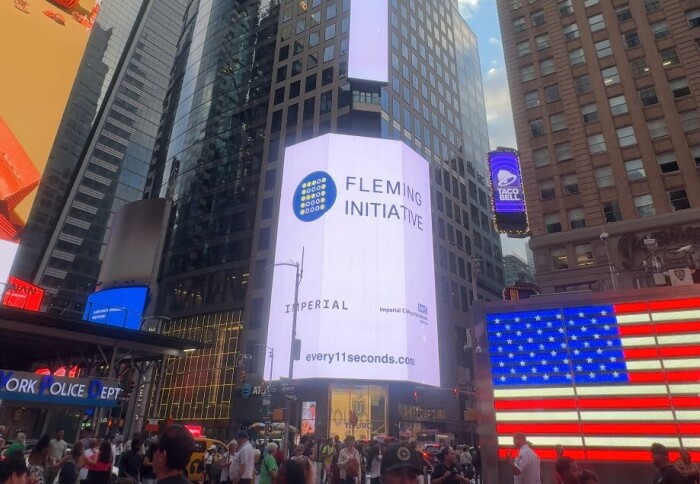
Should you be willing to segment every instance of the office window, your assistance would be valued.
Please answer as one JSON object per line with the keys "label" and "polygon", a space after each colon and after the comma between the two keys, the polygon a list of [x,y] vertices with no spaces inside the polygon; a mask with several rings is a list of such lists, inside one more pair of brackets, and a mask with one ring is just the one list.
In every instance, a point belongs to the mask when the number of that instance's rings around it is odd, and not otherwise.
{"label": "office window", "polygon": [[686,15],[690,28],[695,28],[700,27],[700,9],[695,9],[690,11],[686,12]]}
{"label": "office window", "polygon": [[628,105],[627,107],[625,96],[621,95],[622,96],[617,96],[609,99],[609,103],[613,116],[624,114],[629,112]]}
{"label": "office window", "polygon": [[544,35],[536,36],[535,39],[536,50],[542,50],[547,48],[550,47],[550,43],[549,36],[548,34],[542,34]]}
{"label": "office window", "polygon": [[581,94],[589,92],[592,90],[590,75],[583,75],[575,78],[575,86],[577,94]]}
{"label": "office window", "polygon": [[573,157],[570,142],[564,142],[559,144],[555,145],[555,150],[557,162],[562,162],[573,159]]}
{"label": "office window", "polygon": [[316,83],[317,75],[315,74],[311,74],[313,75],[308,76],[305,81],[305,92],[308,92],[307,93],[316,89]]}
{"label": "office window", "polygon": [[637,159],[633,160],[627,161],[624,164],[627,175],[628,181],[634,181],[641,180],[646,178],[645,168],[641,159]]}
{"label": "office window", "polygon": [[511,10],[516,10],[522,7],[522,0],[511,0],[510,2],[511,6]]}
{"label": "office window", "polygon": [[584,7],[588,8],[589,7],[595,5],[599,3],[599,0],[584,0]]}
{"label": "office window", "polygon": [[700,145],[696,145],[691,147],[691,155],[693,158],[695,162],[696,166],[700,168]]}
{"label": "office window", "polygon": [[643,57],[629,61],[630,68],[634,77],[638,77],[643,75],[649,72],[649,69],[645,58]]}
{"label": "office window", "polygon": [[314,32],[309,35],[309,48],[317,46],[320,42],[320,33],[318,32]]}
{"label": "office window", "polygon": [[618,22],[623,22],[632,18],[631,12],[629,7],[627,4],[616,9],[615,11]]}
{"label": "office window", "polygon": [[563,0],[559,2],[559,8],[560,16],[564,17],[565,16],[572,15],[574,11],[573,12],[572,0]]}
{"label": "office window", "polygon": [[586,267],[591,266],[595,264],[592,248],[590,244],[583,244],[581,245],[575,245],[574,247],[577,260],[577,267]]}
{"label": "office window", "polygon": [[698,116],[698,112],[695,108],[694,110],[686,111],[679,113],[681,121],[684,131],[688,132],[700,128],[700,119]]}
{"label": "office window", "polygon": [[325,69],[324,69],[321,74],[322,82],[322,86],[325,86],[333,82],[334,76],[334,69],[333,67],[329,67]]}
{"label": "office window", "polygon": [[569,221],[570,227],[573,230],[584,228],[586,227],[585,215],[583,208],[576,208],[567,210],[567,217]]}
{"label": "office window", "polygon": [[535,75],[534,66],[530,65],[528,66],[523,67],[520,69],[520,73],[521,81],[524,82],[530,81],[534,79],[535,79]]}
{"label": "office window", "polygon": [[295,33],[298,34],[303,33],[306,29],[306,20],[305,18],[301,18],[297,20],[297,21]]}
{"label": "office window", "polygon": [[315,52],[310,54],[307,57],[307,69],[311,69],[317,66],[318,64],[318,54],[319,53]]}
{"label": "office window", "polygon": [[560,131],[566,129],[567,127],[566,121],[564,113],[558,113],[550,116],[550,123],[552,132]]}
{"label": "office window", "polygon": [[587,137],[587,142],[590,154],[592,155],[606,152],[606,146],[603,134],[599,133],[600,134],[595,134]]}
{"label": "office window", "polygon": [[559,101],[560,97],[559,84],[554,84],[545,87],[544,90],[545,99],[547,103],[552,102]]}
{"label": "office window", "polygon": [[274,97],[274,105],[281,104],[284,100],[285,92],[285,88],[283,87],[275,90]]}
{"label": "office window", "polygon": [[576,23],[572,23],[563,27],[563,31],[565,39],[566,40],[572,40],[580,37],[578,27]]}
{"label": "office window", "polygon": [[645,195],[641,195],[637,197],[634,197],[634,206],[637,211],[637,217],[642,218],[646,217],[650,217],[656,214],[656,208],[654,208],[654,201],[649,193]]}
{"label": "office window", "polygon": [[303,39],[301,40],[296,40],[294,43],[294,55],[297,55],[303,52],[304,48],[304,43]]}
{"label": "office window", "polygon": [[299,96],[300,92],[300,87],[301,83],[300,81],[296,81],[291,84],[290,83],[289,98],[293,99]]}
{"label": "office window", "polygon": [[598,120],[598,113],[596,104],[592,103],[581,107],[581,112],[584,123],[588,123],[593,122]]}
{"label": "office window", "polygon": [[679,166],[677,162],[676,157],[674,152],[665,152],[657,155],[657,161],[659,165],[661,173],[671,173],[679,171]]}
{"label": "office window", "polygon": [[562,231],[561,221],[558,213],[544,214],[544,222],[547,233],[557,233]]}
{"label": "office window", "polygon": [[544,122],[542,118],[538,118],[529,122],[531,137],[535,138],[536,137],[544,136],[545,133],[544,128]]}
{"label": "office window", "polygon": [[622,34],[623,40],[623,46],[627,49],[638,47],[641,43],[637,31],[629,31],[631,32],[626,32]]}
{"label": "office window", "polygon": [[591,33],[592,32],[603,30],[606,28],[602,14],[598,14],[590,17],[588,19]]}
{"label": "office window", "polygon": [[540,62],[540,71],[542,76],[550,75],[551,74],[555,72],[555,64],[553,59],[546,59],[541,61]]}
{"label": "office window", "polygon": [[541,199],[544,200],[555,198],[556,195],[554,181],[552,180],[546,180],[539,183],[540,193]]}
{"label": "office window", "polygon": [[541,10],[532,14],[531,17],[532,26],[535,27],[542,25],[545,23],[545,17],[544,12]]}
{"label": "office window", "polygon": [[517,44],[516,45],[516,49],[518,57],[522,57],[531,53],[529,41],[524,41]]}
{"label": "office window", "polygon": [[297,60],[292,62],[292,70],[291,75],[294,76],[301,74],[302,70],[302,62],[301,60]]}
{"label": "office window", "polygon": [[644,0],[645,8],[647,12],[648,13],[656,11],[660,9],[661,7],[660,0]]}
{"label": "office window", "polygon": [[666,122],[663,118],[653,120],[649,121],[648,120],[647,125],[648,129],[651,139],[658,139],[664,137],[668,135],[668,128]]}
{"label": "office window", "polygon": [[618,201],[614,200],[615,201],[604,202],[602,205],[604,216],[606,223],[611,223],[623,220]]}
{"label": "office window", "polygon": [[660,53],[663,67],[672,67],[680,64],[680,61],[677,52],[675,48],[670,48],[660,51]]}
{"label": "office window", "polygon": [[524,94],[525,106],[527,108],[533,108],[539,106],[540,104],[539,94],[538,91],[532,91]]}
{"label": "office window", "polygon": [[534,166],[538,168],[549,165],[550,161],[549,152],[547,148],[535,150],[533,152],[533,160]]}
{"label": "office window", "polygon": [[303,116],[303,120],[306,121],[310,120],[314,118],[315,102],[315,98],[311,97],[304,101]]}
{"label": "office window", "polygon": [[656,88],[650,87],[648,88],[644,88],[639,91],[640,100],[643,106],[647,107],[653,105],[658,104],[658,98],[654,89]]}
{"label": "office window", "polygon": [[606,39],[595,43],[596,54],[598,58],[603,58],[612,55],[612,49],[611,45],[610,40]]}
{"label": "office window", "polygon": [[570,175],[565,175],[561,177],[562,189],[563,194],[566,195],[576,194],[579,193],[579,188],[578,179],[576,174],[568,174]]}
{"label": "office window", "polygon": [[566,249],[562,248],[556,249],[550,249],[550,256],[552,264],[552,268],[555,270],[564,270],[569,268],[568,260],[566,252]]}
{"label": "office window", "polygon": [[334,58],[335,45],[332,44],[325,47],[323,57],[323,63],[328,62],[333,60]]}
{"label": "office window", "polygon": [[320,103],[320,115],[326,114],[330,112],[332,108],[332,89],[321,94]]}
{"label": "office window", "polygon": [[594,173],[597,188],[604,188],[614,186],[614,178],[611,166],[601,167],[595,168]]}
{"label": "office window", "polygon": [[691,92],[689,88],[688,82],[686,78],[680,78],[669,81],[669,85],[674,97],[674,98],[678,98],[690,95]]}
{"label": "office window", "polygon": [[615,84],[620,82],[618,70],[616,66],[611,67],[602,70],[601,73],[605,85],[607,86]]}
{"label": "office window", "polygon": [[585,59],[584,52],[582,48],[579,48],[572,51],[569,51],[568,55],[569,55],[570,64],[573,66],[578,65],[585,63]]}
{"label": "office window", "polygon": [[690,203],[688,199],[686,190],[683,187],[678,189],[670,190],[667,193],[673,211],[677,211],[691,208]]}
{"label": "office window", "polygon": [[327,41],[334,38],[336,34],[336,25],[333,23],[326,26],[324,36],[324,40]]}
{"label": "office window", "polygon": [[616,129],[619,145],[621,147],[626,147],[631,146],[636,144],[637,142],[633,126],[628,126]]}
{"label": "office window", "polygon": [[287,120],[286,127],[292,127],[296,125],[298,117],[298,110],[299,106],[296,102],[295,104],[289,105],[287,111]]}
{"label": "office window", "polygon": [[326,10],[326,20],[328,20],[336,17],[337,11],[336,4],[331,4],[333,5],[328,6]]}
{"label": "office window", "polygon": [[517,34],[518,33],[523,31],[526,29],[525,20],[522,16],[521,18],[513,19],[513,32]]}
{"label": "office window", "polygon": [[670,36],[670,30],[666,22],[667,21],[661,21],[652,23],[651,28],[656,40]]}

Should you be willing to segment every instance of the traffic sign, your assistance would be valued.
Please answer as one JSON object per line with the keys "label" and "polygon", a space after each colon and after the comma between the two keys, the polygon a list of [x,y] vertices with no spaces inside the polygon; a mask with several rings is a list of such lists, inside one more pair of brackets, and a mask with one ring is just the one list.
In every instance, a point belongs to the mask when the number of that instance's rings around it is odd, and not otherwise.
{"label": "traffic sign", "polygon": [[293,385],[286,385],[281,388],[284,393],[293,393],[295,390],[295,386]]}
{"label": "traffic sign", "polygon": [[295,402],[299,399],[298,398],[296,395],[290,394],[285,394],[285,398],[290,401]]}

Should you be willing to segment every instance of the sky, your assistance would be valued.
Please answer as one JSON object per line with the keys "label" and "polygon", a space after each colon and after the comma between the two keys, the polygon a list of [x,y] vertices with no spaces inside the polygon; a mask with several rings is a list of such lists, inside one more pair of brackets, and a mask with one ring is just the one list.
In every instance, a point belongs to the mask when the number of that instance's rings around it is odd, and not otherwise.
{"label": "sky", "polygon": [[[461,13],[478,38],[490,144],[492,149],[499,146],[517,148],[514,126],[500,33],[500,28],[497,11],[496,0],[458,0]],[[526,259],[526,241],[502,237],[503,255],[515,253]]]}

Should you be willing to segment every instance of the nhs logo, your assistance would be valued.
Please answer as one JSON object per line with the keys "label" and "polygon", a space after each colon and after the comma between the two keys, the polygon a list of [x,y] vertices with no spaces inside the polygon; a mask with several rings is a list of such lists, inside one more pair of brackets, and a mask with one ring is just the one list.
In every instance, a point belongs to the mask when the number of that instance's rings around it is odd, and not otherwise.
{"label": "nhs logo", "polygon": [[427,315],[428,313],[428,307],[424,305],[419,303],[418,306],[418,312],[422,314]]}

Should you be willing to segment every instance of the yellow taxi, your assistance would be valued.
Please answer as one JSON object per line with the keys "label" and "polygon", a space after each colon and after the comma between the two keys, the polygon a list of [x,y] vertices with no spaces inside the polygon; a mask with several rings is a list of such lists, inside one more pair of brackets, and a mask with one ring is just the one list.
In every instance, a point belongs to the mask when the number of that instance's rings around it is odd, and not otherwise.
{"label": "yellow taxi", "polygon": [[213,444],[216,448],[216,451],[222,455],[227,449],[225,444],[218,440],[202,436],[200,437],[195,437],[195,449],[191,457],[187,467],[187,475],[188,479],[195,483],[204,481],[204,466],[203,461],[207,451]]}

